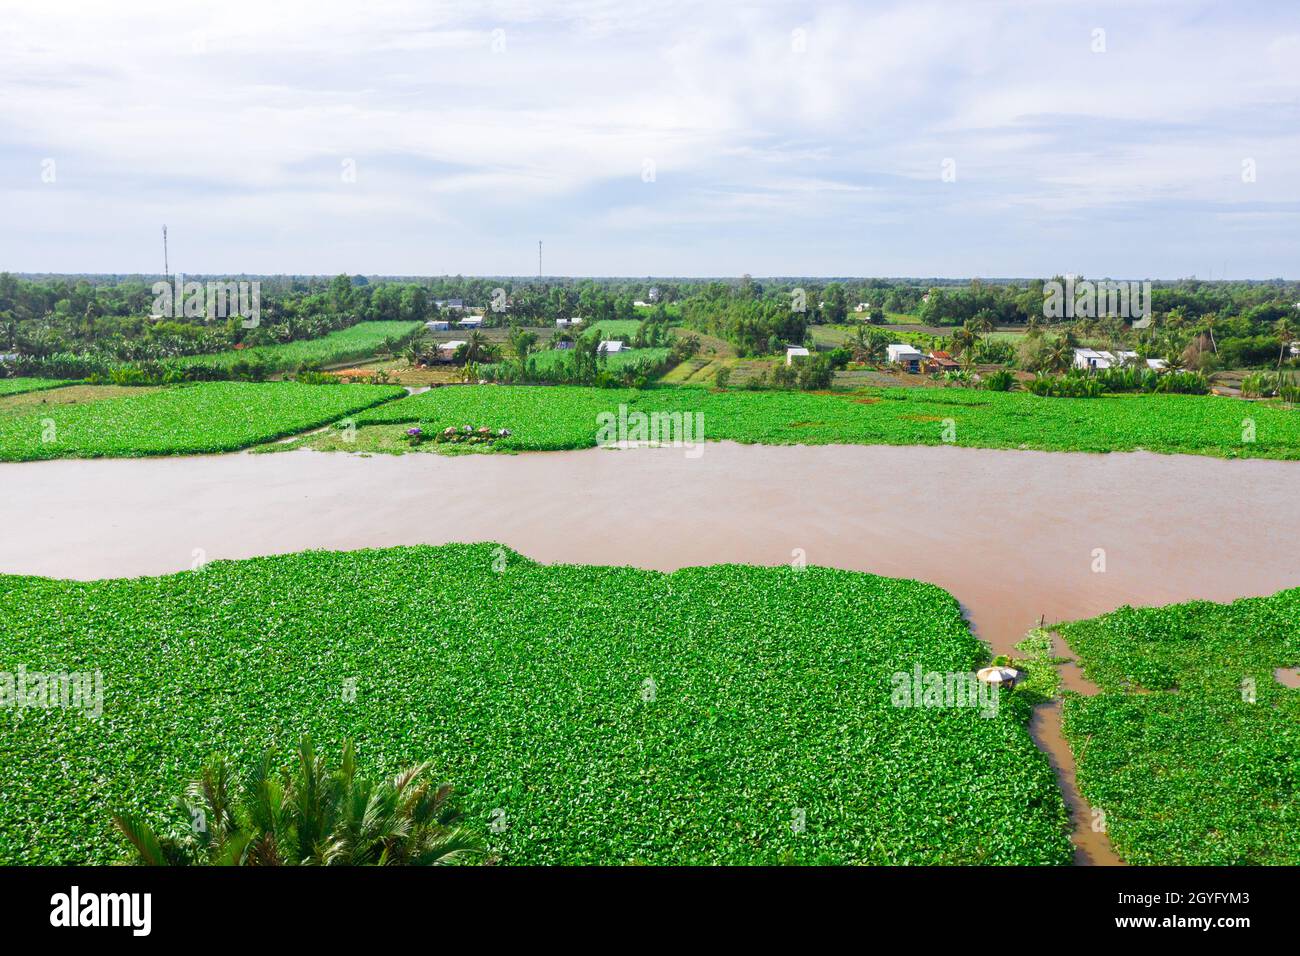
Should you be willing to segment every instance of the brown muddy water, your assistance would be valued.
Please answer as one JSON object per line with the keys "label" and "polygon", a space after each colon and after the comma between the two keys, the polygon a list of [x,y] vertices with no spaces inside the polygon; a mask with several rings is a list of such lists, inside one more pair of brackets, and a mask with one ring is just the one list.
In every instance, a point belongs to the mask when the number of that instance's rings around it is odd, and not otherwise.
{"label": "brown muddy water", "polygon": [[339,549],[494,539],[540,561],[632,565],[657,569],[728,562],[776,565],[794,560],[933,582],[954,594],[994,653],[1006,653],[1034,624],[1095,616],[1125,603],[1151,605],[1200,598],[1223,601],[1300,585],[1300,552],[1293,539],[1300,522],[1300,463],[1131,453],[1095,455],[941,447],[845,446],[748,446],[711,442],[697,459],[678,449],[591,450],[510,456],[417,454],[369,457],[308,451],[177,458],[56,461],[0,465],[0,572],[87,579],[167,573],[191,568],[198,551],[208,560],[324,548]]}
{"label": "brown muddy water", "polygon": [[[542,562],[631,565],[662,570],[719,563],[784,564],[792,560],[933,582],[957,596],[977,633],[997,653],[1008,653],[1035,624],[1095,616],[1125,604],[1154,605],[1200,598],[1223,601],[1299,585],[1300,463],[1132,453],[1101,455],[938,447],[852,446],[750,446],[711,442],[697,458],[676,449],[591,450],[510,456],[418,454],[368,457],[308,451],[202,457],[0,464],[0,572],[86,579],[159,574],[189,569],[198,561],[300,551],[494,540]],[[1052,760],[1075,819],[1078,862],[1116,862],[1103,834],[1096,834],[1073,782],[1073,758],[1059,734],[1059,710],[1040,706],[1030,730]],[[1084,690],[1079,677],[1065,667],[1066,686]]]}

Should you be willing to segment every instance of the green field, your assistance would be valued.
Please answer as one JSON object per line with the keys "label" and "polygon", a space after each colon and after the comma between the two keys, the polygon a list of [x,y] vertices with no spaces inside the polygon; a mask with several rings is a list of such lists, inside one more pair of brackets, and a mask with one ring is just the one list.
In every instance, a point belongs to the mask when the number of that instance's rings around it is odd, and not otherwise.
{"label": "green field", "polygon": [[384,340],[410,334],[423,325],[418,322],[371,321],[359,323],[316,339],[307,339],[281,344],[260,346],[239,350],[180,357],[167,360],[166,364],[183,367],[197,365],[227,368],[240,361],[263,364],[272,372],[292,371],[304,363],[323,365],[337,364],[373,355]]}
{"label": "green field", "polygon": [[[631,365],[643,363],[655,364],[663,361],[669,353],[668,348],[642,348],[613,353],[602,359],[604,368],[613,371],[619,370]],[[571,351],[555,349],[546,349],[528,354],[528,358],[537,370],[543,371],[555,368],[566,361],[572,361]]]}
{"label": "green field", "polygon": [[[717,566],[668,574],[625,568],[538,565],[493,544],[314,553],[211,564],[176,576],[86,583],[0,576],[0,672],[102,671],[103,716],[70,709],[0,710],[0,863],[109,862],[124,855],[108,824],[112,811],[138,812],[157,823],[173,819],[170,802],[214,749],[247,764],[269,744],[288,749],[307,731],[324,753],[355,737],[364,764],[384,774],[428,758],[437,776],[455,784],[463,809],[505,863],[876,863],[1067,864],[1071,858],[1065,809],[1050,768],[1027,734],[1028,704],[1003,691],[994,715],[969,707],[907,708],[890,703],[895,672],[969,672],[986,656],[951,596],[932,585],[835,570]],[[496,809],[506,828],[487,828]]]}
{"label": "green field", "polygon": [[119,457],[207,453],[234,450],[320,426],[405,393],[400,387],[350,385],[316,386],[285,382],[268,383],[208,382],[79,404],[44,406],[37,412],[0,417],[0,462],[75,457]]}
{"label": "green field", "polygon": [[22,394],[30,392],[47,390],[64,386],[71,383],[65,380],[32,378],[16,377],[18,378],[0,378],[0,397]]}
{"label": "green field", "polygon": [[631,320],[603,320],[592,324],[590,328],[599,331],[601,339],[615,339],[630,342],[636,334],[643,322],[638,319]]}
{"label": "green field", "polygon": [[[977,447],[1101,452],[1135,450],[1241,457],[1300,459],[1300,412],[1291,408],[1212,396],[1130,394],[1090,399],[1041,398],[1024,392],[1002,393],[962,389],[899,388],[847,393],[717,391],[694,387],[665,387],[640,390],[534,386],[469,386],[437,389],[357,416],[358,424],[419,422],[434,427],[469,424],[511,429],[512,434],[496,444],[503,450],[583,448],[596,444],[597,414],[617,412],[620,405],[650,413],[701,412],[706,439],[771,444],[941,444],[950,434],[954,444]],[[1244,441],[1246,419],[1253,423],[1254,441]]]}
{"label": "green field", "polygon": [[1265,598],[1244,599],[1228,605],[1200,602],[1150,609],[1123,608],[1096,619],[1059,628],[1084,665],[1086,675],[1104,691],[1095,697],[1065,696],[1064,729],[1077,758],[1079,786],[1091,806],[1103,810],[1108,834],[1116,851],[1131,863],[1185,865],[1300,865],[1300,690],[1286,688],[1274,679],[1274,669],[1300,665],[1300,588]]}

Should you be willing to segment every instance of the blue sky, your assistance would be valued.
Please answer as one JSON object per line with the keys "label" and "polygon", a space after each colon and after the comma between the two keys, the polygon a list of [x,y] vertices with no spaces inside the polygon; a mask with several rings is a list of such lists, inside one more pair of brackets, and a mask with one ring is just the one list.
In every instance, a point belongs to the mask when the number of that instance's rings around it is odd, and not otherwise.
{"label": "blue sky", "polygon": [[1300,9],[1289,3],[1105,2],[794,3],[576,2],[144,2],[35,4],[0,0],[0,268],[12,271],[160,272],[160,224],[169,224],[173,269],[211,273],[536,274],[537,240],[545,240],[545,272],[563,275],[807,275],[1216,277],[1300,276]]}

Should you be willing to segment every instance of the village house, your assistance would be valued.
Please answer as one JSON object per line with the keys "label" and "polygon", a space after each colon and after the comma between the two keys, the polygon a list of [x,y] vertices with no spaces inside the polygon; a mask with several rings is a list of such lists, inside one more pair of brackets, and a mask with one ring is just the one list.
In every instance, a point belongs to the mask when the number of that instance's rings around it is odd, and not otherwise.
{"label": "village house", "polygon": [[450,327],[449,321],[445,320],[432,320],[425,323],[425,328],[430,331],[448,331]]}
{"label": "village house", "polygon": [[912,345],[903,343],[895,343],[887,346],[887,359],[888,363],[902,366],[908,372],[919,372],[924,359],[923,354]]}
{"label": "village house", "polygon": [[464,308],[463,299],[435,300],[434,304],[440,309],[457,310],[461,310]]}
{"label": "village house", "polygon": [[808,357],[811,354],[807,348],[799,347],[788,347],[786,351],[786,366],[792,365],[795,359]]}
{"label": "village house", "polygon": [[443,361],[451,361],[454,357],[456,350],[467,343],[462,340],[454,340],[448,342],[437,344],[437,350],[439,359]]}
{"label": "village house", "polygon": [[[1076,348],[1074,352],[1073,367],[1082,370],[1094,371],[1135,364],[1139,361],[1138,353],[1131,350],[1108,351],[1085,348]],[[1165,360],[1157,358],[1147,358],[1144,363],[1150,370],[1163,371],[1168,370],[1168,364]]]}
{"label": "village house", "polygon": [[599,343],[597,347],[597,352],[609,354],[622,352],[626,350],[625,343],[620,340],[606,340]]}
{"label": "village house", "polygon": [[457,326],[461,328],[476,329],[481,328],[483,323],[483,316],[468,316],[457,321]]}
{"label": "village house", "polygon": [[959,363],[946,351],[938,350],[929,352],[924,364],[925,371],[931,373],[944,373],[959,370]]}

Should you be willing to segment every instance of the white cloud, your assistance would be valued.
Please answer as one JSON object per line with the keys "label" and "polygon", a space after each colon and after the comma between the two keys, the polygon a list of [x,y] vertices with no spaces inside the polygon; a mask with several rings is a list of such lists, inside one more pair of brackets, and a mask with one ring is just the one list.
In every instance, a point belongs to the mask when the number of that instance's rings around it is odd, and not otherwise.
{"label": "white cloud", "polygon": [[[865,216],[917,233],[910,272],[932,274],[922,250],[967,236],[984,241],[994,217],[1023,216],[1027,230],[1057,214],[1084,220],[1101,210],[1147,204],[1156,235],[1168,203],[1274,203],[1278,214],[1252,216],[1278,251],[1261,273],[1275,274],[1299,252],[1286,205],[1300,202],[1294,120],[1300,107],[1299,35],[1264,15],[1238,16],[1206,3],[1103,4],[777,3],[750,6],[697,2],[336,2],[128,3],[0,4],[0,195],[41,223],[35,235],[0,235],[0,268],[77,270],[154,268],[156,222],[182,223],[206,269],[507,272],[493,257],[542,233],[570,249],[579,272],[718,272],[744,255],[786,264],[777,271],[836,273],[862,260],[846,231]],[[1042,251],[1032,235],[1017,235],[999,253],[1006,274]],[[58,184],[40,184],[36,165],[43,156],[60,161]],[[1259,178],[1242,196],[1241,158],[1256,158]],[[940,185],[939,163],[955,158],[959,181]],[[1090,52],[1091,29],[1106,28],[1107,52]],[[247,241],[249,235],[292,237],[295,247]],[[340,163],[356,161],[357,183],[341,181]],[[1148,273],[1178,268],[1152,252]],[[655,162],[655,182],[640,181],[645,159]],[[619,229],[619,247],[601,240],[600,229]],[[690,228],[693,246],[684,249],[674,227]],[[361,260],[333,264],[342,248]]]}

